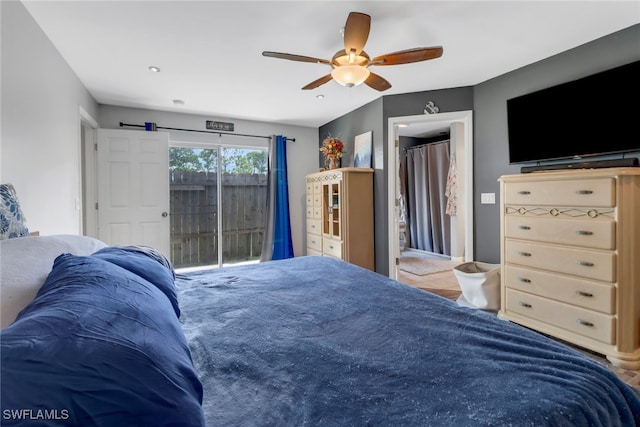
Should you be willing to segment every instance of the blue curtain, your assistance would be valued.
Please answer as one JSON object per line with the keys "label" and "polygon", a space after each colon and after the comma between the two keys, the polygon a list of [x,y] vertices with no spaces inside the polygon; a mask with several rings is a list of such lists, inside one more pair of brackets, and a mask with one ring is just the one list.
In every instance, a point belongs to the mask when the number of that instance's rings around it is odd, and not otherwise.
{"label": "blue curtain", "polygon": [[294,256],[291,234],[288,188],[286,152],[286,137],[279,135],[272,138],[269,149],[269,189],[268,204],[266,214],[266,223],[261,261],[274,260],[289,258]]}

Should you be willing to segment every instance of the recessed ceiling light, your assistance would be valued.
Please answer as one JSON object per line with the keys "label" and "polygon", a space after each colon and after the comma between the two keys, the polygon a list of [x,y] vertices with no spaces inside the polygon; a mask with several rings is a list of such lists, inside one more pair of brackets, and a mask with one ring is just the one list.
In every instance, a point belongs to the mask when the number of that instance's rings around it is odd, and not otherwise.
{"label": "recessed ceiling light", "polygon": [[160,72],[160,68],[156,66],[149,66],[148,69],[153,72],[157,73]]}
{"label": "recessed ceiling light", "polygon": [[318,94],[317,96],[316,94],[316,99],[318,99],[319,100],[324,98],[325,96],[322,94]]}
{"label": "recessed ceiling light", "polygon": [[410,126],[407,124],[397,124],[397,127],[404,128]]}
{"label": "recessed ceiling light", "polygon": [[175,99],[172,101],[174,105],[183,105],[186,103],[182,100],[178,99]]}

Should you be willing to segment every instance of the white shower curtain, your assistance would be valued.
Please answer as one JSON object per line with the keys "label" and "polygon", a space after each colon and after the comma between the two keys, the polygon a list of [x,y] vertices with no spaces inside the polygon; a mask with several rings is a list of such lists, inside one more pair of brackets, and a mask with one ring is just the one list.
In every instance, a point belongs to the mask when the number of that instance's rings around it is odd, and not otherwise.
{"label": "white shower curtain", "polygon": [[450,242],[451,238],[450,221],[445,212],[447,203],[445,193],[450,162],[450,154],[449,141],[445,141],[407,149],[407,184],[406,189],[407,193],[409,241],[410,247],[435,253],[447,255],[451,254]]}

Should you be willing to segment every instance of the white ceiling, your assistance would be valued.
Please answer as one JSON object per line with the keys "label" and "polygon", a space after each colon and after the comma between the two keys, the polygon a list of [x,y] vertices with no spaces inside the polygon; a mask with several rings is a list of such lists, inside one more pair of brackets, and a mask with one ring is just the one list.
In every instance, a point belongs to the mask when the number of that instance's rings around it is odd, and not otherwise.
{"label": "white ceiling", "polygon": [[[233,118],[318,127],[383,95],[474,85],[640,22],[640,1],[408,1],[84,1],[23,1],[26,7],[98,103],[206,115],[213,119]],[[312,91],[302,91],[300,87],[330,72],[328,65],[296,62],[264,57],[260,53],[268,50],[328,59],[343,46],[340,31],[350,11],[364,12],[372,16],[371,32],[365,50],[371,57],[415,47],[444,46],[443,57],[430,61],[371,69],[391,82],[393,88],[381,93],[363,85],[347,89],[332,81]],[[161,73],[150,73],[148,66],[160,66]],[[184,100],[184,105],[173,105],[173,99]],[[318,94],[326,96],[321,100],[315,99]]]}

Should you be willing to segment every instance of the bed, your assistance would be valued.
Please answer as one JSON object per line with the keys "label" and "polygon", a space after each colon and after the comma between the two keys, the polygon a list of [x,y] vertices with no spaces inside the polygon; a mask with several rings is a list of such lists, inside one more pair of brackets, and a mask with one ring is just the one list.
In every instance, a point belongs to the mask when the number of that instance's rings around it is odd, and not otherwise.
{"label": "bed", "polygon": [[[451,301],[332,258],[310,256],[250,265],[175,274],[167,260],[149,247],[102,247],[84,254],[54,254],[51,271],[33,299],[1,333],[2,425],[20,425],[19,417],[39,420],[42,425],[86,425],[213,426],[426,426],[561,426],[640,426],[640,399],[637,392],[600,364],[562,344],[481,311],[462,307]],[[0,250],[10,251],[4,241]]]}

